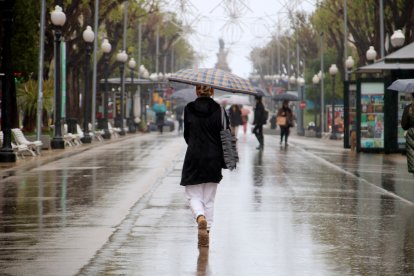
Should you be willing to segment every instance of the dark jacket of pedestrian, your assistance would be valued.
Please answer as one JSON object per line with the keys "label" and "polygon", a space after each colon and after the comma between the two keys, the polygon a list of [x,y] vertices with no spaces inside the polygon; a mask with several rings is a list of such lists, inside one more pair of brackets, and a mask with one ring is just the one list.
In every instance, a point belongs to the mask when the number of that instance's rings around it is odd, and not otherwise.
{"label": "dark jacket of pedestrian", "polygon": [[265,110],[264,106],[262,102],[262,97],[258,96],[257,98],[256,96],[256,105],[254,111],[254,119],[253,123],[254,127],[252,131],[255,135],[259,143],[259,146],[255,149],[262,150],[263,150],[264,146],[263,126],[265,123]]}
{"label": "dark jacket of pedestrian", "polygon": [[[209,97],[199,97],[194,102],[190,102],[185,108],[184,113],[184,137],[187,144],[188,145],[184,161],[181,181],[180,185],[185,186],[211,182],[215,183],[219,183],[223,177],[221,171],[225,166],[223,158],[222,147],[220,133],[222,128],[221,117],[221,106]],[[227,125],[229,125],[229,121],[226,114]]]}
{"label": "dark jacket of pedestrian", "polygon": [[284,126],[279,126],[282,127],[288,127],[288,128],[293,126],[293,121],[294,119],[292,110],[289,107],[287,103],[284,103],[282,107],[278,110],[277,115],[278,116],[286,117],[286,123],[288,123]]}
{"label": "dark jacket of pedestrian", "polygon": [[180,106],[177,106],[175,110],[176,116],[176,118],[178,122],[178,132],[181,132],[183,129],[183,120],[184,106],[182,105],[178,105]]}
{"label": "dark jacket of pedestrian", "polygon": [[175,108],[176,119],[178,120],[182,120],[183,118],[184,106],[182,105],[180,105]]}
{"label": "dark jacket of pedestrian", "polygon": [[238,105],[232,105],[229,110],[229,115],[230,123],[232,127],[238,126],[243,124],[242,115],[240,108]]}
{"label": "dark jacket of pedestrian", "polygon": [[266,122],[264,122],[265,118],[265,109],[263,103],[260,101],[259,100],[256,104],[254,112],[254,118],[253,125],[262,125]]}
{"label": "dark jacket of pedestrian", "polygon": [[404,109],[401,121],[401,125],[403,129],[407,131],[405,136],[406,140],[406,150],[407,162],[408,172],[413,173],[414,173],[414,93],[411,95],[413,96],[413,100],[411,104],[407,105]]}

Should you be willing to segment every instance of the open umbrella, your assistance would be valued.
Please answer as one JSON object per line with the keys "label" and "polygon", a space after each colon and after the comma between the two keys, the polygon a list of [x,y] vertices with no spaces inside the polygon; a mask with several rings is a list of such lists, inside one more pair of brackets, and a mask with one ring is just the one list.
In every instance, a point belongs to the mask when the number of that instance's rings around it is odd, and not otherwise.
{"label": "open umbrella", "polygon": [[223,70],[212,68],[199,68],[197,69],[184,69],[177,72],[168,77],[168,81],[175,82],[184,83],[194,85],[205,85],[213,87],[213,88],[235,93],[244,93],[254,95],[258,94],[250,84],[249,81],[231,73]]}
{"label": "open umbrella", "polygon": [[255,91],[256,91],[258,96],[263,96],[261,97],[269,96],[269,94],[264,90],[258,87],[254,87]]}
{"label": "open umbrella", "polygon": [[280,93],[282,94],[277,94],[273,96],[273,100],[276,101],[282,101],[286,100],[291,101],[297,101],[299,100],[298,96],[294,95],[295,94],[285,93]]}
{"label": "open umbrella", "polygon": [[223,104],[228,104],[233,105],[231,104],[244,105],[249,105],[250,103],[248,96],[243,95],[239,95],[231,94],[229,95],[224,95],[219,97],[215,99],[218,103]]}
{"label": "open umbrella", "polygon": [[402,92],[414,92],[414,79],[399,79],[395,81],[388,87],[388,89],[397,91]]}
{"label": "open umbrella", "polygon": [[181,89],[174,92],[171,96],[172,99],[175,99],[179,101],[181,100],[182,102],[187,103],[195,100],[197,97],[196,93],[195,88],[183,88],[185,89]]}

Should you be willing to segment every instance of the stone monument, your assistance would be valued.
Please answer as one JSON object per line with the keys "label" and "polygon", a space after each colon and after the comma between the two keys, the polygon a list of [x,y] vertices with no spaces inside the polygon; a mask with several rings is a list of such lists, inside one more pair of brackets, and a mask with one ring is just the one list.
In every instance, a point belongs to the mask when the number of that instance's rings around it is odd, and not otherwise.
{"label": "stone monument", "polygon": [[227,60],[228,50],[225,49],[225,44],[223,39],[221,37],[219,40],[219,47],[220,45],[219,51],[217,54],[218,61],[217,62],[215,66],[215,68],[231,72],[231,70],[228,65]]}

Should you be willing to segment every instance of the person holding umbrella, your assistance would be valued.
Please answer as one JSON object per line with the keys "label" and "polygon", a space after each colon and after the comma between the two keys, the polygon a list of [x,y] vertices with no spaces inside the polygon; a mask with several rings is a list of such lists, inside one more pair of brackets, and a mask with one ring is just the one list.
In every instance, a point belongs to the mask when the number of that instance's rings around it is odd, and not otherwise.
{"label": "person holding umbrella", "polygon": [[285,146],[287,146],[287,142],[290,130],[290,127],[294,126],[293,125],[293,115],[292,111],[289,107],[289,102],[288,100],[284,100],[281,108],[278,110],[277,115],[277,120],[281,130],[280,146],[283,142],[283,138],[285,141]]}
{"label": "person holding umbrella", "polygon": [[407,160],[408,172],[413,173],[414,173],[414,93],[412,93],[412,102],[404,108],[404,109],[401,121],[401,125],[404,130],[407,131],[405,136],[406,140],[406,152]]}
{"label": "person holding umbrella", "polygon": [[163,132],[164,120],[166,112],[166,107],[164,103],[162,98],[161,97],[157,100],[159,101],[153,105],[153,108],[152,108],[155,113],[156,117],[156,124],[158,127],[160,134],[164,133]]}
{"label": "person holding umbrella", "polygon": [[222,168],[225,168],[220,132],[222,128],[222,111],[229,127],[229,120],[225,111],[221,108],[219,104],[211,98],[214,94],[214,90],[211,86],[197,85],[196,88],[197,99],[187,104],[184,110],[184,138],[187,144],[187,149],[184,161],[180,185],[185,186],[185,192],[198,227],[198,245],[201,247],[209,247],[209,232],[214,220],[214,204],[217,187],[222,178]]}
{"label": "person holding umbrella", "polygon": [[209,247],[209,230],[212,228],[215,196],[218,184],[222,178],[222,169],[227,167],[225,162],[221,137],[222,126],[225,124],[227,129],[226,134],[229,130],[229,120],[227,115],[220,105],[211,98],[214,94],[214,89],[220,89],[228,92],[255,95],[257,94],[248,80],[238,77],[230,72],[214,68],[194,68],[190,69],[184,69],[177,72],[168,77],[169,82],[174,82],[183,83],[196,86],[197,99],[195,101],[188,103],[184,110],[184,137],[188,146],[184,161],[180,185],[185,186],[185,191],[198,226],[198,245],[202,247]]}
{"label": "person holding umbrella", "polygon": [[407,162],[408,172],[414,173],[414,79],[396,79],[388,88],[388,89],[407,93],[411,93],[412,97],[412,102],[405,107],[403,113],[401,120],[401,127],[406,131],[405,135],[406,141],[406,148]]}
{"label": "person holding umbrella", "polygon": [[262,98],[261,96],[257,96],[255,97],[256,101],[256,105],[254,111],[254,119],[253,123],[254,127],[252,131],[255,135],[259,143],[259,146],[255,149],[262,150],[263,150],[264,146],[263,126],[265,122],[265,110],[264,106],[262,102]]}

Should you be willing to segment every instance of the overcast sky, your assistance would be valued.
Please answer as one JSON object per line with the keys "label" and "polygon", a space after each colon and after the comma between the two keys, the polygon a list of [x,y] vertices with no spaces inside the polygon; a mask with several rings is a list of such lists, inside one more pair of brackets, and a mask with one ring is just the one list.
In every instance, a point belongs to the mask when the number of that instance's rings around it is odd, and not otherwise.
{"label": "overcast sky", "polygon": [[[233,73],[246,78],[252,70],[252,66],[248,58],[252,48],[256,46],[263,46],[269,41],[271,36],[276,34],[279,19],[282,30],[288,29],[287,10],[296,7],[301,10],[305,10],[311,12],[314,8],[313,4],[314,0],[305,1],[301,0],[200,0],[175,0],[168,3],[167,9],[172,10],[179,14],[184,23],[189,25],[197,31],[187,37],[200,57],[200,67],[213,67],[217,61],[217,55],[219,48],[219,38],[224,38],[225,46],[229,51],[227,61]],[[232,12],[236,15],[233,19],[228,15]]]}

